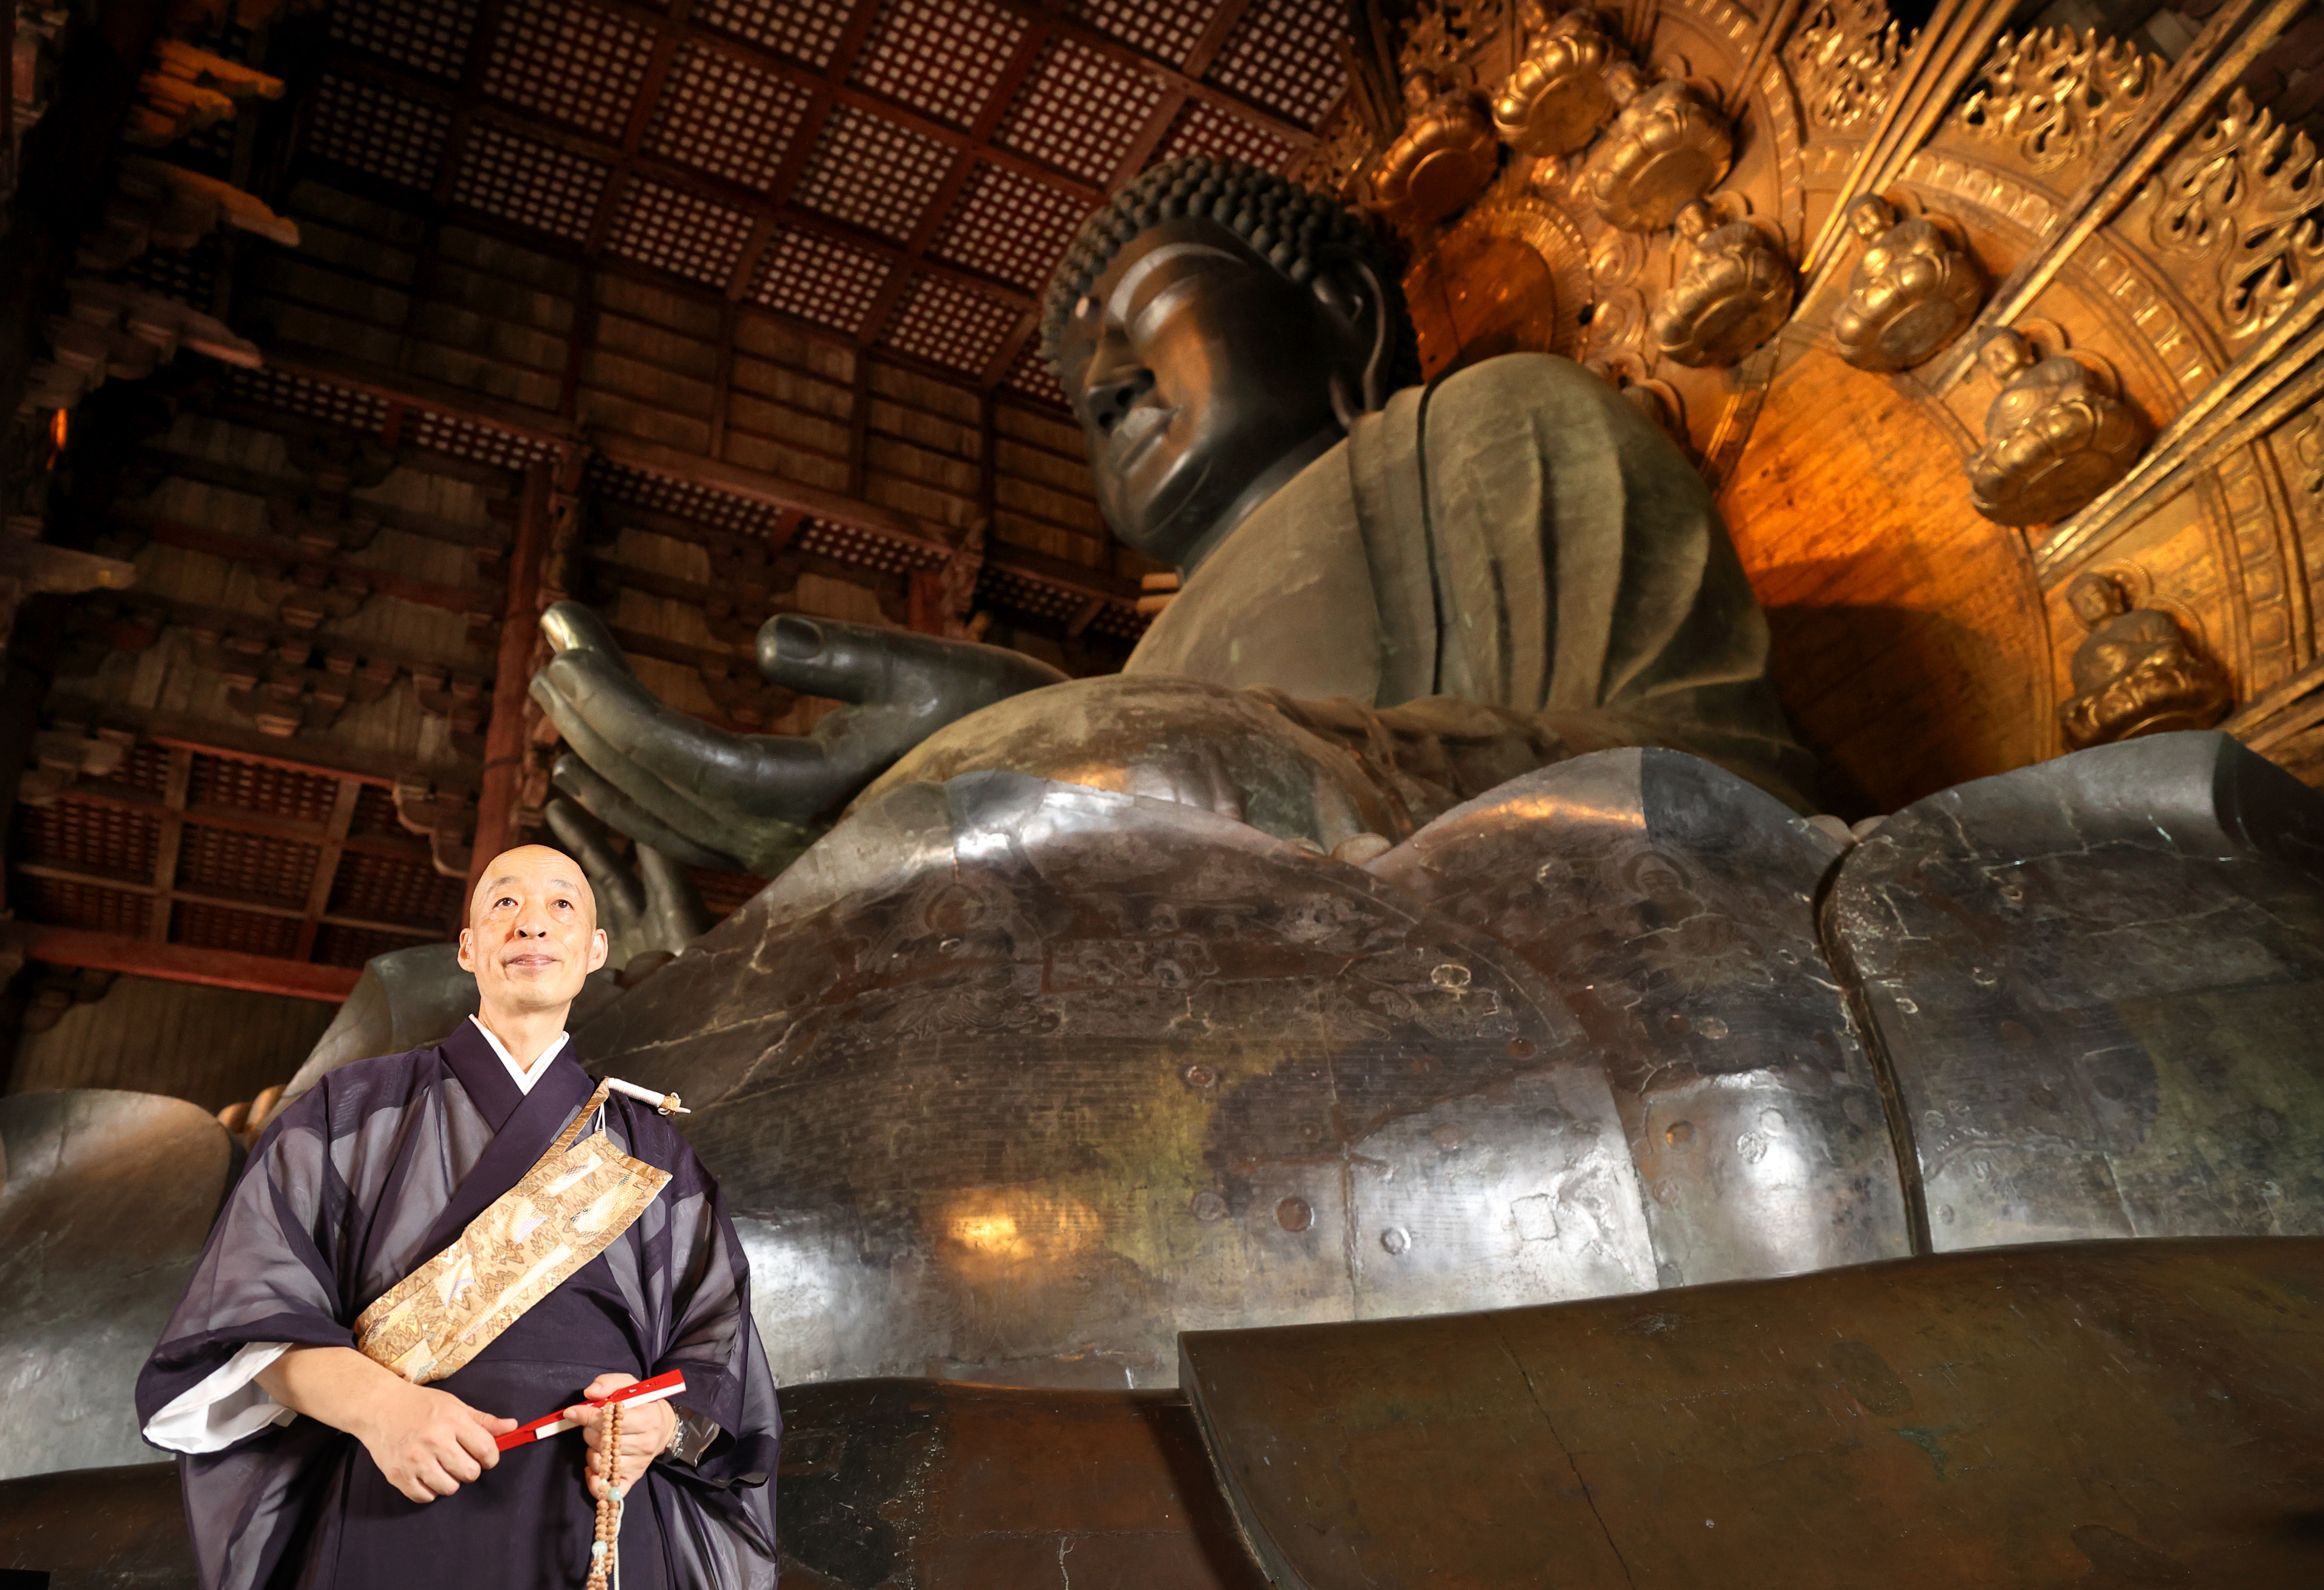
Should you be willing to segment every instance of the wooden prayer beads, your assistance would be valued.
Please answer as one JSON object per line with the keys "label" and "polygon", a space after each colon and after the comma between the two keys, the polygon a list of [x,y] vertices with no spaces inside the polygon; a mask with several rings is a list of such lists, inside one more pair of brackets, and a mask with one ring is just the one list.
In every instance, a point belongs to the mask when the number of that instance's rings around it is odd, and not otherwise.
{"label": "wooden prayer beads", "polygon": [[617,1576],[618,1536],[622,1502],[620,1455],[624,1404],[616,1402],[606,1408],[604,1439],[595,1459],[605,1488],[597,1502],[591,1567],[584,1590],[606,1590],[609,1576]]}

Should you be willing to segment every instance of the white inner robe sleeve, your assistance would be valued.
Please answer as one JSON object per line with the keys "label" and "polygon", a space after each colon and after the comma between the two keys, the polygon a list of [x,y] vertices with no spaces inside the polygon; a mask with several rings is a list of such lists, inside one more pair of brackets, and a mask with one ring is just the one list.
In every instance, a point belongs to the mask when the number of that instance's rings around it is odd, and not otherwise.
{"label": "white inner robe sleeve", "polygon": [[147,1439],[169,1450],[197,1455],[220,1450],[269,1426],[292,1422],[295,1412],[273,1400],[254,1378],[289,1349],[290,1343],[275,1342],[245,1344],[222,1366],[158,1411],[143,1431]]}

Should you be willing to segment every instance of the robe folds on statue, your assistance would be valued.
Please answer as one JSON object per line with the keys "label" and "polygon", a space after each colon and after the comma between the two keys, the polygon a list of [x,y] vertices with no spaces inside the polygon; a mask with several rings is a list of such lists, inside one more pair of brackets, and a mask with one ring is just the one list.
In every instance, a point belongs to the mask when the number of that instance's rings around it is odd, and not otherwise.
{"label": "robe folds on statue", "polygon": [[[466,1022],[441,1044],[336,1069],[269,1125],[228,1199],[182,1299],[137,1384],[141,1427],[241,1379],[262,1344],[353,1346],[352,1324],[371,1302],[432,1258],[532,1168],[588,1099],[594,1085],[566,1047],[521,1089],[479,1028]],[[773,1480],[779,1429],[774,1387],[750,1313],[746,1262],[715,1184],[675,1128],[649,1106],[615,1095],[602,1108],[608,1144],[672,1176],[624,1232],[437,1386],[483,1412],[527,1420],[574,1402],[597,1374],[684,1373],[683,1406],[720,1431],[694,1463],[657,1459],[624,1504],[620,1556],[625,1590],[760,1590],[775,1583]],[[586,1443],[578,1430],[515,1448],[452,1496],[415,1504],[392,1489],[355,1438],[281,1410],[252,1383],[207,1410],[211,1436],[180,1461],[203,1590],[575,1590],[587,1576],[595,1504],[585,1489]]]}
{"label": "robe folds on statue", "polygon": [[1626,745],[1665,746],[1706,757],[1796,803],[1812,783],[1812,762],[1793,740],[1766,675],[1769,632],[1707,486],[1674,445],[1609,384],[1562,357],[1522,353],[1487,359],[1425,387],[1405,389],[1255,510],[1203,561],[1147,631],[1124,672],[1178,676],[1315,703],[1342,699],[1457,729],[1477,706],[1524,720],[1557,736],[1573,754]]}

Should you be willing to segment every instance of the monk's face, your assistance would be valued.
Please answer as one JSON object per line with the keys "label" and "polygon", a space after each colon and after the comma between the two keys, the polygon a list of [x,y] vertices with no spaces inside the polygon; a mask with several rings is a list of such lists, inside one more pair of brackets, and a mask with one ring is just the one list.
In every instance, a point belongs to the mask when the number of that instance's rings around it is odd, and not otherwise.
{"label": "monk's face", "polygon": [[1129,545],[1164,562],[1177,564],[1267,469],[1335,422],[1331,383],[1334,372],[1359,378],[1370,348],[1369,337],[1315,290],[1292,282],[1222,222],[1182,217],[1159,224],[1130,241],[1074,309],[1059,354],[1064,384],[1085,431],[1099,502],[1114,531]]}
{"label": "monk's face", "polygon": [[588,973],[604,965],[607,953],[607,937],[597,924],[594,896],[579,867],[562,853],[541,846],[523,846],[497,857],[487,866],[470,903],[469,921],[460,938],[459,964],[475,976],[484,1009],[540,1010],[568,1006],[580,990]]}

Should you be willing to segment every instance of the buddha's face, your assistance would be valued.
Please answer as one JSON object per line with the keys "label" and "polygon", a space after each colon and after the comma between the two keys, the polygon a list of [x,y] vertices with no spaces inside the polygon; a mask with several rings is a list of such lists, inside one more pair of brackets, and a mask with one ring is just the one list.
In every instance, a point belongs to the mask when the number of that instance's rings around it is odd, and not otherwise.
{"label": "buddha's face", "polygon": [[1314,288],[1293,283],[1222,223],[1181,217],[1150,228],[1126,245],[1074,308],[1060,352],[1062,380],[1087,436],[1098,500],[1110,524],[1129,546],[1176,565],[1269,469],[1335,422],[1332,387],[1335,372],[1350,391],[1359,391],[1379,312],[1368,290],[1327,274]]}

